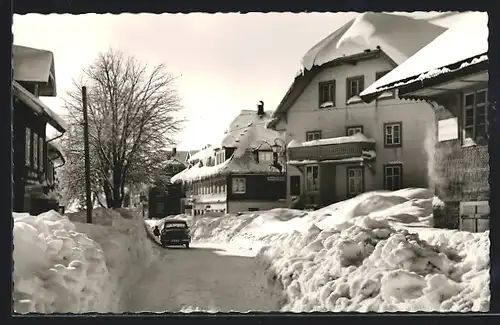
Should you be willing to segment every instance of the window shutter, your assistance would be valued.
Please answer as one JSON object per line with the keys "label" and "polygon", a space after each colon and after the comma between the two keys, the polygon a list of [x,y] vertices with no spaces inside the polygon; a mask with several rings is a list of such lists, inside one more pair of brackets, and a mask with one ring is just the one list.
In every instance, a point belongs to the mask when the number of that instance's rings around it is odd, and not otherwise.
{"label": "window shutter", "polygon": [[333,107],[337,106],[336,105],[336,81],[334,80],[332,80],[332,99]]}
{"label": "window shutter", "polygon": [[322,101],[322,95],[323,85],[324,84],[320,83],[318,85],[318,107],[321,107]]}

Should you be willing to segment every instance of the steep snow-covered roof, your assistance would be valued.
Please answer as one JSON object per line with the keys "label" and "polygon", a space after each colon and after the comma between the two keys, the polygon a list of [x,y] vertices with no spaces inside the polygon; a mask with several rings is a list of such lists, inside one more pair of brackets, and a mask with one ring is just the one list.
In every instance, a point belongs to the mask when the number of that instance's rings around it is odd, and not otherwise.
{"label": "steep snow-covered roof", "polygon": [[[466,16],[445,32],[402,64],[394,69],[389,73],[371,85],[360,94],[365,99],[390,88],[394,88],[420,80],[423,78],[431,78],[441,74],[450,72],[446,67],[462,62],[467,61],[487,55],[488,49],[488,13],[477,12]],[[463,66],[481,62],[482,60],[477,59],[473,62],[469,62]]]}
{"label": "steep snow-covered roof", "polygon": [[252,110],[242,110],[240,114],[232,121],[221,143],[221,147],[232,147],[236,148],[235,155],[238,155],[238,151],[244,151],[249,148],[255,148],[259,147],[263,150],[270,150],[268,143],[274,143],[274,141],[279,135],[277,132],[266,128],[266,124],[271,116],[272,112],[263,112],[266,113],[262,117],[256,114],[256,112]]}
{"label": "steep snow-covered roof", "polygon": [[40,83],[39,88],[40,96],[56,96],[54,57],[52,51],[43,50],[17,45],[13,45],[12,49],[13,55],[13,66],[14,74],[13,79],[20,82],[31,82]]}
{"label": "steep snow-covered roof", "polygon": [[[192,181],[214,176],[219,174],[240,173],[252,173],[271,172],[269,164],[256,162],[252,154],[253,149],[266,150],[270,150],[270,144],[274,144],[276,139],[283,140],[283,136],[278,132],[266,128],[266,124],[270,118],[271,112],[265,112],[265,115],[259,116],[255,110],[242,110],[240,114],[230,123],[229,127],[220,143],[209,146],[198,152],[190,158],[190,162],[202,161],[203,165],[196,164],[190,168],[183,171],[172,177],[171,182],[186,181]],[[207,166],[206,162],[209,157],[215,158],[216,149],[223,148],[236,148],[232,157],[221,164],[213,166]]]}
{"label": "steep snow-covered roof", "polygon": [[[185,164],[190,153],[191,152],[187,151],[176,150],[176,154],[175,156],[171,156],[172,163],[180,162],[181,164]],[[171,151],[168,152],[172,155],[173,152]]]}
{"label": "steep snow-covered roof", "polygon": [[444,12],[430,11],[417,11],[412,13],[404,12],[392,12],[395,14],[406,16],[416,19],[420,20],[424,20],[433,24],[441,26],[447,28],[449,28],[462,19],[467,16],[477,12],[471,11],[465,11],[461,12],[457,11],[448,11]]}
{"label": "steep snow-covered roof", "polygon": [[320,67],[331,62],[340,62],[358,55],[383,52],[396,65],[400,64],[445,31],[445,27],[439,26],[422,19],[415,19],[411,17],[395,14],[369,12],[359,15],[332,33],[309,50],[302,59],[302,73],[298,74],[273,114],[276,119],[270,121],[267,127],[271,128],[279,121],[283,112],[287,111],[308,85],[320,69],[312,69],[316,67]]}
{"label": "steep snow-covered roof", "polygon": [[362,53],[366,50],[374,50],[379,47],[386,54],[397,64],[400,64],[447,29],[424,20],[395,14],[367,12],[369,13],[364,13],[353,19],[318,43],[306,53],[302,60],[303,69],[310,70],[314,65],[320,66],[336,59]]}

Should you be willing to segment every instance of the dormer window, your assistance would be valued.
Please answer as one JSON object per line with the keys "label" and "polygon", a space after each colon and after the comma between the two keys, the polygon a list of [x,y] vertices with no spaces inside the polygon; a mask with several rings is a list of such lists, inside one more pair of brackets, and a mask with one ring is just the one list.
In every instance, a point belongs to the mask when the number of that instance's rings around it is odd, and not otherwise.
{"label": "dormer window", "polygon": [[224,150],[223,150],[216,152],[215,160],[215,164],[217,165],[221,164],[226,160],[225,158],[225,154]]}
{"label": "dormer window", "polygon": [[259,151],[258,154],[258,158],[259,162],[273,163],[273,152],[271,151]]}
{"label": "dormer window", "polygon": [[335,95],[336,87],[335,80],[330,80],[332,81],[320,82],[319,85],[319,107],[322,108],[326,108],[335,107]]}

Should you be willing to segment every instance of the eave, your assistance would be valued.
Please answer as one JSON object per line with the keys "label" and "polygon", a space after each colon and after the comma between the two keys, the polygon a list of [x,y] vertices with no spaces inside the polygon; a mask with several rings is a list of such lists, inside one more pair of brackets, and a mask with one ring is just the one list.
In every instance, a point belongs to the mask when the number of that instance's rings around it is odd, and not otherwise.
{"label": "eave", "polygon": [[420,79],[419,76],[413,76],[385,85],[373,93],[361,96],[361,97],[365,102],[369,103],[375,100],[384,92],[396,89],[398,89],[398,97],[404,99],[424,99],[429,96],[416,97],[416,92],[422,89],[435,87],[467,76],[477,74],[483,71],[488,71],[488,60],[466,66],[467,67],[459,68],[462,64],[471,62],[474,58],[468,58],[468,59],[440,68],[442,69],[446,68],[452,71],[448,72],[444,72],[436,76]]}
{"label": "eave", "polygon": [[[464,87],[467,84],[484,82],[487,84],[488,80],[480,79],[475,79],[476,76],[488,71],[489,61],[484,61],[477,64],[471,65],[453,72],[443,74],[435,77],[413,82],[403,86],[398,90],[400,99],[425,99],[439,94],[440,93],[447,92]],[[446,84],[448,85],[446,87],[442,86]]]}

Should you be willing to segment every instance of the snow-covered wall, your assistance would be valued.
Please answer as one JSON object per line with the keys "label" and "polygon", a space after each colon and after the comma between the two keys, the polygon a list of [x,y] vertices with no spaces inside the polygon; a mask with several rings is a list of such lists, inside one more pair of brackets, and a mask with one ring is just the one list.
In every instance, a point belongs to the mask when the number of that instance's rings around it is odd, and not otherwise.
{"label": "snow-covered wall", "polygon": [[85,218],[85,212],[70,214],[69,218],[52,211],[36,216],[14,213],[14,250],[13,254],[14,264],[14,289],[13,293],[14,311],[19,313],[34,312],[46,313],[121,312],[126,311],[124,304],[130,292],[130,288],[141,274],[143,269],[149,266],[153,257],[151,242],[147,237],[142,221],[136,214],[123,210],[118,212],[104,209],[95,209],[93,215],[93,224],[81,223]]}

